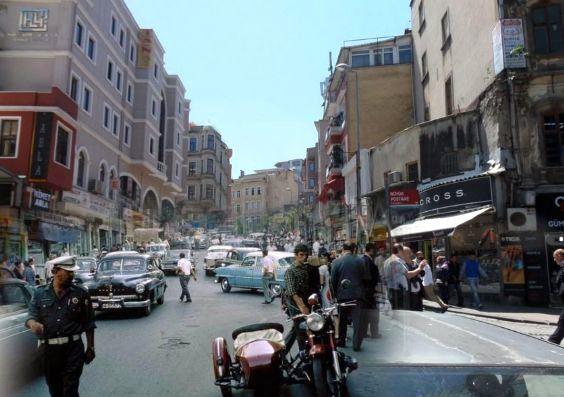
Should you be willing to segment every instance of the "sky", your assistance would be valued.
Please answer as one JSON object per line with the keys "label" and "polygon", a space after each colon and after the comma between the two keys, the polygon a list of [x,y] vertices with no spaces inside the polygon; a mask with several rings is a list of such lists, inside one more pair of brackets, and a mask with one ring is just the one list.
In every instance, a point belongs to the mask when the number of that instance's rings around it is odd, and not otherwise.
{"label": "sky", "polygon": [[187,90],[186,97],[191,100],[190,121],[199,124],[211,124],[222,134],[222,138],[233,151],[232,164],[232,178],[238,178],[241,169],[247,174],[259,169],[272,168],[276,162],[297,158],[305,158],[307,148],[315,145],[317,138],[314,122],[322,117],[323,113],[320,84],[329,74],[329,52],[333,53],[333,67],[341,47],[349,40],[399,35],[411,26],[409,0],[125,0],[140,28],[153,28],[165,50],[165,67],[168,73],[179,75]]}

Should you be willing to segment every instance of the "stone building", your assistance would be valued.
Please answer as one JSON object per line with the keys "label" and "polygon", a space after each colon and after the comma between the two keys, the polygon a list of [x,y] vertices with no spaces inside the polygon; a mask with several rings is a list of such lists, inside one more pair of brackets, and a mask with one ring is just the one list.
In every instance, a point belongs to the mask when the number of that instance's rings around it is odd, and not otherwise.
{"label": "stone building", "polygon": [[[38,132],[26,121],[29,116],[37,122],[45,122],[45,114],[62,117],[69,134],[60,136],[67,152],[56,154],[71,175],[71,183],[60,186],[50,184],[51,170],[47,179],[34,177],[34,170],[25,169],[18,170],[26,177],[27,195],[37,190],[51,196],[47,211],[29,210],[25,220],[29,233],[21,253],[34,252],[41,261],[49,252],[64,249],[58,242],[63,241],[72,253],[88,253],[94,247],[107,247],[133,237],[135,228],[158,227],[171,236],[176,230],[175,208],[178,200],[183,194],[183,161],[186,149],[182,138],[188,124],[189,105],[184,87],[178,76],[168,74],[164,66],[164,50],[153,30],[140,28],[123,1],[63,1],[34,4],[32,9],[26,1],[11,1],[4,4],[0,13],[2,32],[0,39],[0,86],[2,123],[19,123],[17,137],[35,136],[34,150],[40,142]],[[31,102],[20,98],[22,92],[35,93],[45,99],[51,92],[52,100]],[[13,167],[10,159],[0,157],[0,167]],[[74,103],[76,116],[69,115],[67,101]],[[44,124],[54,131],[58,131],[56,124]],[[52,142],[52,148],[59,148],[61,140]],[[17,150],[28,149],[20,145]]]}

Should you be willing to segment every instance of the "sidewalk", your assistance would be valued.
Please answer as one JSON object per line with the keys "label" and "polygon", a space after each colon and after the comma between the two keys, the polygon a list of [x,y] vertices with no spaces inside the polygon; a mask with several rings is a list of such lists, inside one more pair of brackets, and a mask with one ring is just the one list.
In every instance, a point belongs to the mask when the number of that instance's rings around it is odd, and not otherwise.
{"label": "sidewalk", "polygon": [[[483,310],[477,310],[472,308],[449,305],[448,312],[474,316],[476,317],[489,318],[498,320],[524,323],[548,325],[557,325],[558,318],[562,309],[554,308],[538,307],[492,304],[484,305]],[[423,300],[424,307],[428,310],[440,311],[439,305],[434,302]]]}

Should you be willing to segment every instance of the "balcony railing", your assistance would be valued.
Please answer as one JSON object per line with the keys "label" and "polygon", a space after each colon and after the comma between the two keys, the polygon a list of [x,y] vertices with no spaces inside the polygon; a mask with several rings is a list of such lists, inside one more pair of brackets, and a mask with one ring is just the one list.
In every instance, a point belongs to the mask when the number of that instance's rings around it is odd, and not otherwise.
{"label": "balcony railing", "polygon": [[157,169],[160,173],[165,174],[166,174],[167,167],[165,163],[163,162],[158,162],[157,165]]}

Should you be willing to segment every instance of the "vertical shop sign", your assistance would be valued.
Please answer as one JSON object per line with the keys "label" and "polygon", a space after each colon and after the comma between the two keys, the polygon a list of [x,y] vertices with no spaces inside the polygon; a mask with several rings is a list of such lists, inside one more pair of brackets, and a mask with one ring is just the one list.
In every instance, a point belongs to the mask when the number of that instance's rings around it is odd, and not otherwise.
{"label": "vertical shop sign", "polygon": [[52,120],[53,114],[49,112],[40,112],[36,114],[36,122],[34,134],[31,165],[30,174],[30,180],[33,182],[37,182],[44,181],[47,176],[48,167],[50,155],[51,138],[52,130]]}

